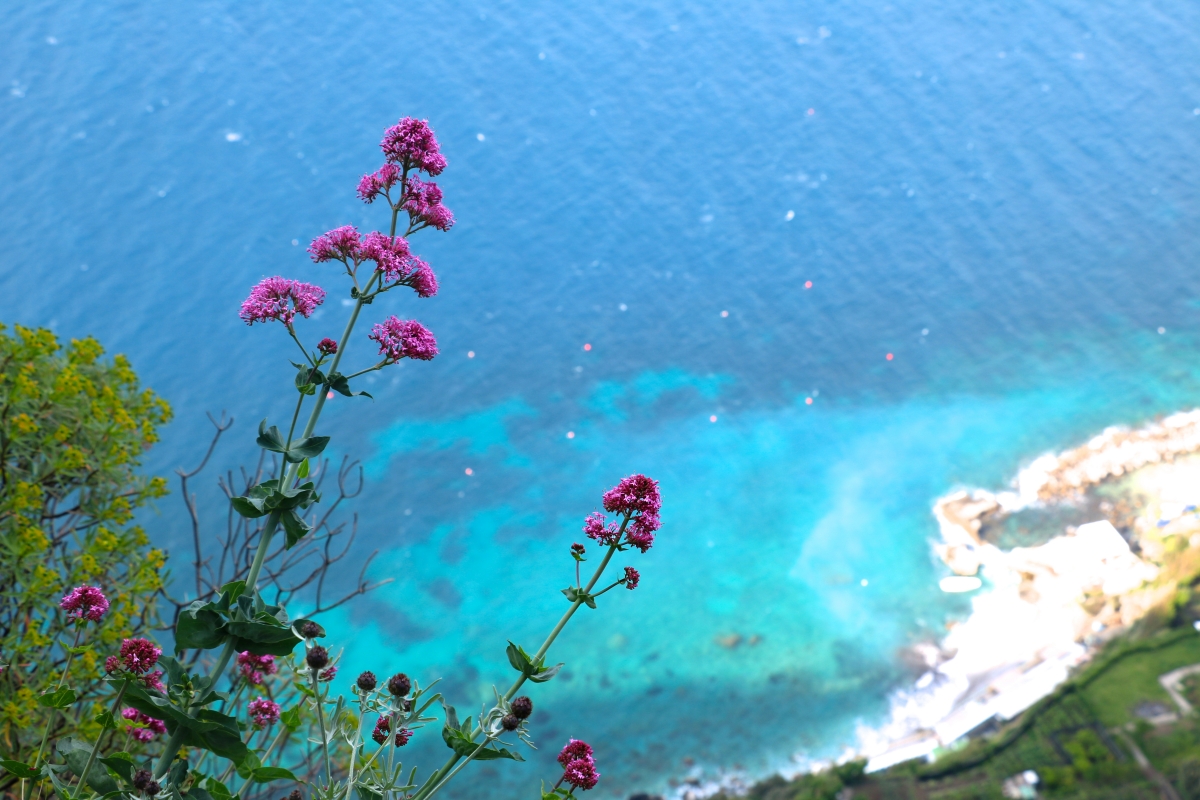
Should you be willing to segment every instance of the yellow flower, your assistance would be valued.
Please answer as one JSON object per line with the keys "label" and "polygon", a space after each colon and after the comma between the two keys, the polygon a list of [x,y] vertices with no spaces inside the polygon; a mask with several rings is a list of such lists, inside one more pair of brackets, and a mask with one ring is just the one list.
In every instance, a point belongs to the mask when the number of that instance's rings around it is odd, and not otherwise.
{"label": "yellow flower", "polygon": [[35,433],[38,429],[38,424],[30,417],[26,413],[21,413],[12,418],[13,426],[18,433],[24,434]]}

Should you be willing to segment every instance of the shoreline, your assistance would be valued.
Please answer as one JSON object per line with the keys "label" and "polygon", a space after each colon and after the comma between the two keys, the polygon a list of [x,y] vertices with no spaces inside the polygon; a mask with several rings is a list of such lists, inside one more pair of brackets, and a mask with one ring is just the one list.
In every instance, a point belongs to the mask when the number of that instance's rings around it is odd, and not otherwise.
{"label": "shoreline", "polygon": [[[937,499],[932,508],[941,539],[929,542],[932,552],[948,569],[948,577],[970,582],[972,612],[938,641],[912,646],[911,652],[926,669],[912,685],[892,692],[887,719],[874,725],[858,724],[857,745],[834,759],[813,759],[799,751],[792,756],[794,767],[777,770],[787,779],[855,759],[866,759],[869,773],[917,758],[933,759],[964,744],[967,737],[996,729],[1051,693],[1106,645],[1175,593],[1174,580],[1164,579],[1164,540],[1184,536],[1195,547],[1200,541],[1200,409],[1194,409],[1135,428],[1111,426],[1078,447],[1039,456],[1017,473],[1008,489],[959,488]],[[1061,508],[1092,517],[1059,529],[1039,545],[1003,548],[989,538],[1008,517],[1049,508]],[[755,780],[740,769],[707,769],[697,764],[665,793],[670,800],[701,800],[715,794],[744,795]],[[1084,503],[1091,492],[1134,480],[1128,491],[1138,494],[1139,514],[1117,513],[1108,503]]]}
{"label": "shoreline", "polygon": [[[1128,631],[1139,619],[1174,596],[1174,580],[1161,580],[1166,538],[1185,535],[1193,545],[1200,541],[1200,480],[1182,479],[1190,472],[1200,479],[1200,463],[1178,463],[1200,451],[1200,409],[1177,413],[1138,428],[1110,427],[1081,446],[1040,456],[1017,474],[1009,490],[960,489],[937,499],[932,510],[942,539],[931,547],[952,574],[968,581],[979,575],[985,588],[972,598],[972,612],[937,644],[917,649],[929,668],[913,687],[893,693],[890,720],[879,727],[860,727],[860,755],[868,757],[868,771],[875,771],[916,758],[931,758],[957,746],[966,737],[1004,724],[1054,690],[1110,640]],[[1002,548],[987,536],[1014,514],[1054,507],[1071,509],[1094,518],[1066,528],[1037,546]],[[1107,512],[1097,516],[1084,501],[1091,492],[1123,480],[1137,493],[1138,514],[1115,514],[1111,502],[1098,505]]]}

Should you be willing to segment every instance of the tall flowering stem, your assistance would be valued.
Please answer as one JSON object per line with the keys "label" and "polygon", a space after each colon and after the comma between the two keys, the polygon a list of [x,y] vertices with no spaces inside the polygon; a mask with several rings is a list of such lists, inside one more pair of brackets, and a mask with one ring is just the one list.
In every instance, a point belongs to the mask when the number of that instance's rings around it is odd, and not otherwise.
{"label": "tall flowering stem", "polygon": [[[620,524],[617,541],[609,546],[603,558],[579,597],[571,605],[553,628],[531,660],[536,664],[545,657],[553,643],[579,608],[586,603],[585,597],[596,585],[614,555],[621,548],[619,543],[629,523],[630,518],[627,514]],[[410,800],[425,800],[429,798],[459,772],[454,767],[461,757],[456,754],[448,759],[443,766],[432,774]],[[506,701],[513,699],[529,677],[523,673],[514,682],[503,696]],[[477,726],[472,735],[472,739],[481,732]]]}

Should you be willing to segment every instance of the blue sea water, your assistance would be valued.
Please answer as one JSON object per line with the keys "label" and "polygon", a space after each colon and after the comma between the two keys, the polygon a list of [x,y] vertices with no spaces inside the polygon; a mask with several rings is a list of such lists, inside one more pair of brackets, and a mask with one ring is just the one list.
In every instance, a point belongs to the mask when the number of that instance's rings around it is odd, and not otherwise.
{"label": "blue sea water", "polygon": [[[566,549],[605,488],[635,470],[662,480],[664,530],[649,554],[622,557],[644,575],[636,593],[613,592],[572,624],[551,653],[568,667],[535,693],[538,755],[525,764],[481,767],[448,795],[531,797],[567,736],[595,744],[604,798],[665,789],[693,764],[762,773],[794,758],[834,756],[887,714],[887,693],[909,681],[902,648],[936,638],[970,606],[937,590],[932,500],[958,485],[1001,486],[1040,452],[1073,444],[1109,424],[1132,424],[1200,402],[1197,223],[1200,218],[1200,6],[1179,0],[1119,4],[1063,0],[965,5],[944,0],[705,3],[229,3],[74,2],[10,4],[0,18],[0,319],[101,338],[176,406],[177,418],[147,461],[155,473],[194,463],[208,440],[206,410],[238,418],[223,465],[253,458],[252,424],[290,413],[290,343],[272,328],[246,329],[235,313],[250,284],[273,273],[322,283],[332,296],[301,334],[337,336],[347,312],[334,271],[306,260],[305,243],[334,225],[383,226],[382,211],[354,199],[356,178],[379,165],[379,133],[404,114],[431,120],[451,164],[440,181],[460,223],[450,232],[413,238],[442,280],[437,298],[387,295],[367,315],[417,317],[437,333],[439,359],[392,368],[366,386],[376,400],[332,400],[320,428],[366,468],[357,559],[380,549],[370,575],[392,582],[329,621],[346,669],[437,677],[460,710],[476,707],[512,675],[502,655],[507,637],[534,648],[565,607],[558,590],[573,577]],[[171,498],[144,522],[184,560],[184,518]],[[405,750],[429,765],[445,753],[431,728]],[[351,363],[370,356],[364,330],[348,347]]]}

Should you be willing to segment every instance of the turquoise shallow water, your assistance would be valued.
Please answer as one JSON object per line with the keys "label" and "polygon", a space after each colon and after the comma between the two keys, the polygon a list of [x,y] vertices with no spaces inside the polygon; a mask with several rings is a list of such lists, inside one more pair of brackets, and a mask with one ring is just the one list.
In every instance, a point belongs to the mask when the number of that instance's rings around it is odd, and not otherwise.
{"label": "turquoise shallow water", "polygon": [[[376,402],[333,401],[322,426],[342,452],[363,460],[369,483],[359,499],[362,554],[380,548],[372,574],[392,583],[335,619],[351,673],[360,666],[439,676],[461,710],[510,677],[502,655],[506,636],[533,647],[558,616],[570,567],[565,550],[604,489],[634,470],[662,480],[664,532],[650,554],[630,560],[644,575],[637,592],[613,592],[566,633],[555,652],[569,667],[539,692],[536,737],[548,751],[525,765],[479,768],[486,781],[457,787],[455,796],[531,796],[560,740],[576,735],[597,745],[604,797],[665,788],[688,764],[764,771],[793,757],[834,755],[887,710],[887,693],[908,680],[900,648],[936,637],[968,604],[938,592],[931,502],[957,485],[1001,486],[1038,453],[1074,444],[1108,424],[1137,422],[1199,403],[1196,257],[1199,10],[1184,2],[1099,7],[1082,1],[969,8],[939,0],[900,3],[607,4],[491,3],[412,8],[376,3],[241,7],[227,2],[26,4],[1,17],[0,165],[0,319],[101,336],[177,406],[178,418],[147,466],[160,473],[195,460],[206,441],[204,411],[226,409],[239,418],[227,464],[250,456],[251,421],[288,414],[289,342],[237,322],[236,306],[261,275],[281,273],[335,287],[331,272],[304,259],[302,244],[335,224],[383,224],[352,197],[357,176],[377,166],[379,132],[404,113],[431,119],[451,163],[442,182],[460,224],[448,234],[414,240],[443,283],[438,298],[387,297],[371,310],[418,317],[438,334],[441,358],[396,369],[368,386]],[[185,520],[169,502],[145,520],[160,542],[182,548]],[[334,296],[303,332],[335,336],[346,312]],[[444,751],[429,730],[405,751],[440,760]],[[715,640],[742,635],[734,650]]]}

